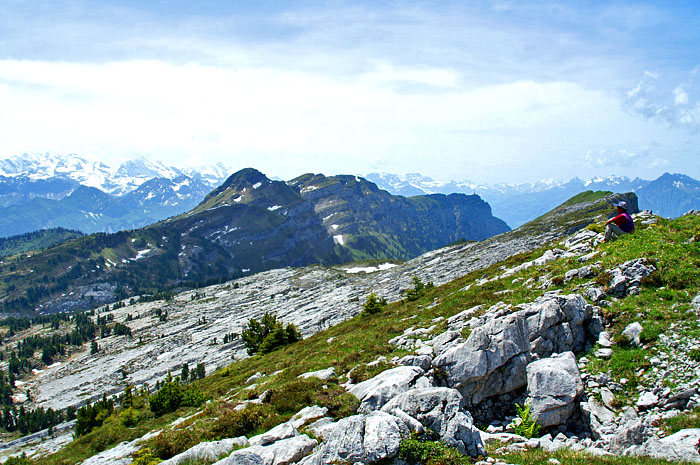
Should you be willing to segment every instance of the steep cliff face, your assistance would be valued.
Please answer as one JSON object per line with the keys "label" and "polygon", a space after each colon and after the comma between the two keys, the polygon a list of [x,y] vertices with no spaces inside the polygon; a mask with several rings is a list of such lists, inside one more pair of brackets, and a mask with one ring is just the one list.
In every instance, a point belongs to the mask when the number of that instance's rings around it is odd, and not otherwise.
{"label": "steep cliff face", "polygon": [[206,198],[192,213],[173,221],[172,225],[180,231],[181,250],[178,260],[186,277],[201,280],[207,276],[242,275],[285,266],[301,266],[313,263],[337,262],[333,242],[315,213],[312,204],[306,202],[294,189],[279,181],[271,181],[255,170],[246,170],[233,176],[223,185]]}
{"label": "steep cliff face", "polygon": [[344,254],[353,258],[394,258],[409,259],[422,253],[462,239],[469,240],[480,240],[508,231],[507,225],[499,219],[492,216],[490,206],[476,195],[452,194],[447,196],[438,194],[410,197],[395,196],[378,188],[375,184],[354,176],[338,176],[328,177],[318,174],[306,174],[289,182],[290,186],[297,188],[303,197],[314,204],[314,209],[336,243],[342,246]]}

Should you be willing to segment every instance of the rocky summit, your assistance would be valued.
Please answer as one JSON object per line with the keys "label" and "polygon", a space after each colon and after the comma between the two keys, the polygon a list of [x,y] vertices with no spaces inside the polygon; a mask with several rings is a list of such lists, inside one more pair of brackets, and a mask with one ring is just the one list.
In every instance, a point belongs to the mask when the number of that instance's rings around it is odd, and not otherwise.
{"label": "rocky summit", "polygon": [[110,234],[95,234],[37,253],[18,256],[0,263],[1,286],[6,292],[0,300],[0,310],[8,315],[29,311],[45,313],[93,308],[125,296],[156,293],[172,288],[193,287],[288,266],[297,267],[316,263],[328,265],[368,259],[405,260],[453,242],[484,239],[508,231],[506,224],[491,215],[490,207],[477,196],[457,195],[430,195],[407,198],[391,195],[365,180],[352,176],[304,175],[288,183],[270,180],[256,169],[244,169],[232,175],[190,212],[141,229]]}

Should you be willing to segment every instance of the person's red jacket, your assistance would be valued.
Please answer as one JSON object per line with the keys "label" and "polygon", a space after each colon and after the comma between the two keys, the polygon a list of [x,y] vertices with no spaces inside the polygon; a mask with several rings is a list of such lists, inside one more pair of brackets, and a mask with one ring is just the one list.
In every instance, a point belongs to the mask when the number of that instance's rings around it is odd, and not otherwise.
{"label": "person's red jacket", "polygon": [[630,215],[625,212],[623,212],[612,219],[612,222],[619,226],[624,232],[629,233],[633,232],[635,228],[634,223]]}

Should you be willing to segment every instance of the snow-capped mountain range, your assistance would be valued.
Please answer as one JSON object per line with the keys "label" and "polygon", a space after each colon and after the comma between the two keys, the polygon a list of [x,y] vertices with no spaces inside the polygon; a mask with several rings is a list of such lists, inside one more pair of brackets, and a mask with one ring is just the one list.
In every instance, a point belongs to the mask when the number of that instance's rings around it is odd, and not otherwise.
{"label": "snow-capped mountain range", "polygon": [[[0,237],[59,226],[84,232],[109,232],[140,227],[190,210],[215,188],[223,183],[232,171],[222,164],[183,169],[140,158],[112,166],[76,155],[47,154],[20,154],[0,161]],[[681,174],[666,174],[653,181],[617,176],[600,177],[584,180],[575,178],[565,182],[548,179],[528,184],[486,184],[469,181],[437,181],[417,173],[404,174],[370,173],[364,177],[390,193],[405,196],[454,193],[477,194],[491,205],[493,214],[515,228],[543,214],[580,192],[590,190],[638,193],[640,207],[670,217],[678,216],[691,209],[700,209],[700,182]]]}
{"label": "snow-capped mountain range", "polygon": [[489,185],[466,181],[453,181],[445,182],[437,181],[417,173],[401,175],[385,173],[369,173],[366,178],[391,193],[407,196],[437,193],[458,193],[477,194],[491,205],[494,216],[501,218],[513,229],[547,212],[576,194],[587,190],[621,192],[634,192],[638,194],[640,209],[650,209],[663,216],[677,217],[691,209],[700,209],[700,182],[682,174],[665,174],[653,181],[619,176],[597,177],[585,180],[574,178],[568,181],[559,181],[547,179],[527,184],[503,184]]}
{"label": "snow-capped mountain range", "polygon": [[25,154],[0,160],[0,176],[30,180],[69,179],[81,185],[95,188],[110,194],[120,196],[132,191],[150,179],[161,178],[173,180],[183,176],[198,180],[213,187],[219,184],[230,174],[230,170],[221,163],[183,170],[141,157],[133,160],[129,160],[114,168],[98,161],[89,161],[77,155],[37,154]]}
{"label": "snow-capped mountain range", "polygon": [[224,181],[230,173],[228,168],[222,164],[186,169],[181,169],[142,158],[127,161],[117,166],[109,166],[102,162],[90,161],[77,155],[23,154],[0,161],[0,236],[8,236],[57,226],[86,232],[109,232],[140,227],[186,211],[194,207],[213,189]]}

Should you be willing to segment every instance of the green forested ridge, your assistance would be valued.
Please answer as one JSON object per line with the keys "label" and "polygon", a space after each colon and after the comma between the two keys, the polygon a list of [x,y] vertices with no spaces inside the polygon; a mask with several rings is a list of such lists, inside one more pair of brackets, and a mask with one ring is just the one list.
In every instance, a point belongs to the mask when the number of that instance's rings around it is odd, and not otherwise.
{"label": "green forested ridge", "polygon": [[83,235],[80,231],[58,228],[45,229],[4,238],[0,238],[0,258],[33,251],[43,250]]}

